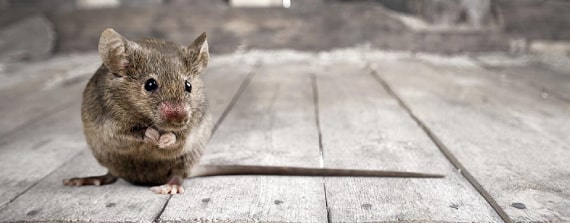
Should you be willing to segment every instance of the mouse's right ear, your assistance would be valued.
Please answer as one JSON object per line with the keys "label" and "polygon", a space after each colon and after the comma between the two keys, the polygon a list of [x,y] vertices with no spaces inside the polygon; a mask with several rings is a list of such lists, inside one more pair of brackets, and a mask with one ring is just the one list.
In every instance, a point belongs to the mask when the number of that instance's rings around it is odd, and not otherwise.
{"label": "mouse's right ear", "polygon": [[208,64],[210,58],[209,53],[207,37],[206,33],[204,32],[189,46],[186,48],[187,56],[187,62],[190,68],[191,66],[195,74],[198,75],[204,72]]}
{"label": "mouse's right ear", "polygon": [[127,48],[131,49],[139,47],[137,43],[130,41],[112,29],[108,28],[102,32],[99,42],[98,51],[104,64],[111,72],[118,74],[125,75],[125,69],[129,63],[126,52],[127,52]]}

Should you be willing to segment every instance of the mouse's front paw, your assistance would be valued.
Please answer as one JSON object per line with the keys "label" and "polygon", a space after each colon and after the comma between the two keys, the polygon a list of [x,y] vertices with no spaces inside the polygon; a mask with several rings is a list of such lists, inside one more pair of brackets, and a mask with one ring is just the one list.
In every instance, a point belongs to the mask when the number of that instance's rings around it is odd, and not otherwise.
{"label": "mouse's front paw", "polygon": [[171,146],[175,144],[176,142],[176,137],[173,133],[169,132],[169,133],[162,134],[159,139],[158,146],[163,149]]}
{"label": "mouse's front paw", "polygon": [[157,145],[159,144],[160,134],[156,129],[150,127],[146,129],[144,139],[145,142],[148,143],[155,145]]}
{"label": "mouse's front paw", "polygon": [[166,133],[162,134],[159,133],[158,130],[149,127],[145,132],[145,134],[144,141],[153,145],[157,145],[159,148],[164,149],[173,146],[176,142],[176,136],[171,132]]}

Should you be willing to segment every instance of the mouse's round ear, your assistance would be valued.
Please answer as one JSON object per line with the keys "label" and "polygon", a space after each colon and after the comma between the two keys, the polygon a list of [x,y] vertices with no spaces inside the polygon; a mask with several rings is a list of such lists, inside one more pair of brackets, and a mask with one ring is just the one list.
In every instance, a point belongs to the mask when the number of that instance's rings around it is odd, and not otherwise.
{"label": "mouse's round ear", "polygon": [[208,65],[209,57],[210,59],[206,32],[204,32],[189,46],[187,48],[187,63],[192,71],[193,75],[197,75],[203,73]]}
{"label": "mouse's round ear", "polygon": [[124,71],[129,63],[126,52],[126,48],[137,48],[138,44],[134,42],[128,40],[112,29],[108,28],[102,32],[99,42],[98,50],[104,65],[111,71],[118,74],[124,74]]}

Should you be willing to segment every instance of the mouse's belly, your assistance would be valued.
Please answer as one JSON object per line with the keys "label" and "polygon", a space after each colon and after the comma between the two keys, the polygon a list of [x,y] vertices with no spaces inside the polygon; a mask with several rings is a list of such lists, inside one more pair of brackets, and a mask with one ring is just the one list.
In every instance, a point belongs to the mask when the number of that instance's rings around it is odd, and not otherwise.
{"label": "mouse's belly", "polygon": [[103,163],[103,165],[107,167],[112,174],[134,184],[141,185],[158,185],[167,183],[172,174],[173,170],[176,169],[184,168],[185,164],[177,163],[175,159],[171,160],[139,160],[126,157],[116,158],[113,163]]}
{"label": "mouse's belly", "polygon": [[186,178],[189,174],[192,167],[198,162],[202,152],[199,148],[198,150],[193,150],[185,151],[179,154],[168,157],[162,156],[153,156],[148,153],[144,154],[138,152],[128,153],[118,153],[110,150],[95,152],[94,155],[101,165],[107,167],[110,173],[131,183],[139,185],[158,185],[167,183],[172,176],[178,176]]}

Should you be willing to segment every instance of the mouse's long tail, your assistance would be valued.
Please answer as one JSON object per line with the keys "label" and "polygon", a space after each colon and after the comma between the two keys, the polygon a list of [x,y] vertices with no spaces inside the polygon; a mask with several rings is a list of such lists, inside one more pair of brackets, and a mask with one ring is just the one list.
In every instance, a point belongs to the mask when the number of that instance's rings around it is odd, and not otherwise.
{"label": "mouse's long tail", "polygon": [[340,177],[344,176],[357,177],[391,177],[414,178],[442,178],[445,176],[440,174],[413,172],[401,171],[370,170],[348,169],[311,168],[299,167],[269,166],[232,165],[198,165],[193,168],[190,177],[220,176],[221,175],[271,175],[294,176],[329,176]]}

